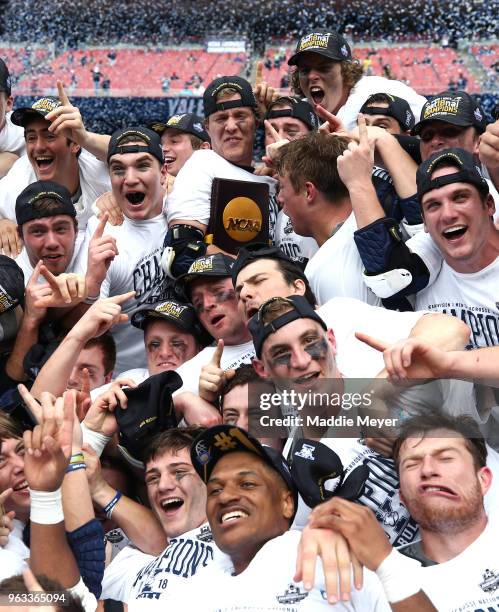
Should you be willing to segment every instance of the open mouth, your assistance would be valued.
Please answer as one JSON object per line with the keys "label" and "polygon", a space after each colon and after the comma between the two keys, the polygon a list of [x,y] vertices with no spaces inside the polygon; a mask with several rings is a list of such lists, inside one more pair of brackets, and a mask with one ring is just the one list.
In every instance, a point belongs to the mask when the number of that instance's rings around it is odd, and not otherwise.
{"label": "open mouth", "polygon": [[35,158],[35,160],[36,164],[39,169],[46,169],[54,161],[54,157],[48,156],[39,156]]}
{"label": "open mouth", "polygon": [[250,318],[254,316],[258,311],[258,308],[256,307],[250,307],[247,311],[247,317]]}
{"label": "open mouth", "polygon": [[24,480],[14,487],[13,486],[13,491],[17,492],[27,490],[28,488],[28,482],[25,480]]}
{"label": "open mouth", "polygon": [[161,504],[162,509],[167,513],[174,513],[184,505],[184,500],[177,498],[172,498],[162,501]]}
{"label": "open mouth", "polygon": [[466,232],[469,226],[463,225],[457,225],[442,231],[442,235],[445,239],[449,241],[456,240],[463,236]]}
{"label": "open mouth", "polygon": [[312,372],[314,373],[307,374],[295,379],[294,378],[294,383],[299,385],[303,385],[308,384],[314,381],[319,378],[320,373],[318,372]]}
{"label": "open mouth", "polygon": [[421,491],[425,494],[437,494],[440,496],[456,498],[457,494],[454,491],[447,487],[439,485],[433,485],[427,484],[420,487]]}
{"label": "open mouth", "polygon": [[223,514],[220,519],[220,524],[226,524],[235,522],[241,519],[246,519],[249,515],[246,511],[240,510],[232,510],[234,511],[227,512]]}
{"label": "open mouth", "polygon": [[325,96],[325,93],[323,89],[317,86],[314,86],[310,88],[310,95],[312,98],[314,103],[317,104],[321,104]]}
{"label": "open mouth", "polygon": [[225,315],[221,314],[219,314],[212,318],[210,322],[211,325],[216,325],[222,321],[225,317]]}
{"label": "open mouth", "polygon": [[128,192],[125,196],[129,203],[133,205],[138,205],[142,203],[145,197],[145,194],[141,192]]}

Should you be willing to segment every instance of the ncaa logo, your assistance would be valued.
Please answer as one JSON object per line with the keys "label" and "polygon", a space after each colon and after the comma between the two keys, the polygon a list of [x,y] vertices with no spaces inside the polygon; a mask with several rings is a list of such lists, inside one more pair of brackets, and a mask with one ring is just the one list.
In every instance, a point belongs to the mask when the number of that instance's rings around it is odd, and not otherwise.
{"label": "ncaa logo", "polygon": [[206,444],[205,441],[201,440],[196,444],[195,448],[195,452],[197,460],[201,465],[205,465],[209,462],[211,458],[211,454],[209,449]]}

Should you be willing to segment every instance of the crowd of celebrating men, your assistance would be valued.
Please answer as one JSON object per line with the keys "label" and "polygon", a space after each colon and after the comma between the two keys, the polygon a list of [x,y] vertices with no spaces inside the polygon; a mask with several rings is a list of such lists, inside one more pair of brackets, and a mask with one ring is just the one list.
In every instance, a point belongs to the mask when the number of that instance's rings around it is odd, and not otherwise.
{"label": "crowd of celebrating men", "polygon": [[[499,120],[488,124],[482,107],[465,91],[442,91],[429,101],[401,82],[364,74],[344,36],[323,29],[302,35],[291,58],[293,95],[280,96],[261,79],[261,66],[254,84],[238,76],[220,76],[205,87],[203,117],[186,113],[104,134],[90,132],[59,81],[58,96],[38,98],[30,107],[16,107],[7,66],[0,60],[0,451],[0,593],[28,603],[35,594],[54,609],[146,610],[170,605],[179,610],[374,610],[499,611],[498,501],[499,497],[499,303],[495,288],[499,275]],[[264,123],[266,156],[254,161],[255,130]],[[327,411],[310,399],[325,392],[341,400]],[[359,420],[348,419],[356,396]],[[263,407],[262,398],[282,398]],[[219,208],[225,192],[230,201]]]}

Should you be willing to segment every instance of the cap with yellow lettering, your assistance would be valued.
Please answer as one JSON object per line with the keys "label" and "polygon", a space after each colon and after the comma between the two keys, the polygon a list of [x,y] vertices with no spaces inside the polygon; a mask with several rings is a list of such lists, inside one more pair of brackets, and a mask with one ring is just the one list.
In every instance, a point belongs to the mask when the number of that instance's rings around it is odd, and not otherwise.
{"label": "cap with yellow lettering", "polygon": [[463,91],[446,91],[438,95],[430,101],[426,102],[423,106],[421,113],[420,121],[415,125],[412,131],[412,135],[420,135],[422,128],[431,121],[437,120],[443,122],[462,127],[475,127],[479,133],[484,133],[487,124],[484,111],[472,96]]}
{"label": "cap with yellow lettering", "polygon": [[17,109],[11,114],[11,122],[25,128],[28,123],[33,120],[39,118],[44,118],[53,110],[61,105],[60,100],[56,97],[50,96],[46,96],[35,101],[31,107],[25,107]]}
{"label": "cap with yellow lettering", "polygon": [[147,325],[153,321],[164,321],[172,324],[182,331],[193,335],[198,343],[204,346],[208,345],[214,340],[202,326],[192,305],[176,301],[171,299],[166,301],[145,307],[138,310],[131,316],[131,324],[135,327],[145,331]]}
{"label": "cap with yellow lettering", "polygon": [[351,60],[352,56],[350,46],[344,37],[337,32],[315,31],[301,37],[298,42],[294,53],[288,61],[288,65],[298,65],[300,59],[305,52],[309,52],[318,54],[332,60],[338,61]]}

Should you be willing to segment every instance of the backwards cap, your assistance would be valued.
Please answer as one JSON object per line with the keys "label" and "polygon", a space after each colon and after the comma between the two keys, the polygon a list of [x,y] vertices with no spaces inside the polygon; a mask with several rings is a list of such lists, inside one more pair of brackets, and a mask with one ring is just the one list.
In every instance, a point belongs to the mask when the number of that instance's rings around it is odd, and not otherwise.
{"label": "backwards cap", "polygon": [[[208,86],[203,94],[204,112],[206,118],[215,112],[240,107],[246,107],[257,108],[257,102],[251,84],[243,78],[238,76],[223,76],[213,80]],[[240,99],[228,101],[217,102],[217,97],[221,90],[231,88],[240,95]]]}
{"label": "backwards cap", "polygon": [[[121,128],[115,131],[112,135],[108,145],[107,160],[108,164],[111,157],[116,154],[121,154],[147,152],[153,156],[163,165],[164,161],[162,148],[159,135],[148,128],[140,126],[132,126],[134,127]],[[121,141],[130,138],[135,138],[139,142],[144,144],[121,144]]]}

